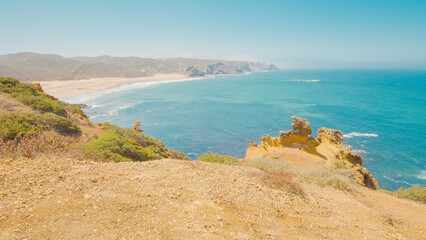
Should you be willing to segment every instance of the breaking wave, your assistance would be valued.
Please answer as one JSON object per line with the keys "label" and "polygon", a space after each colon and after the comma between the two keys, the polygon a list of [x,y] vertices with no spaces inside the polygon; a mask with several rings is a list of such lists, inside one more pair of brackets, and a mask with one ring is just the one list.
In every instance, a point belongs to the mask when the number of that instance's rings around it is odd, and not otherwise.
{"label": "breaking wave", "polygon": [[379,137],[379,135],[378,134],[370,133],[362,133],[356,132],[352,132],[348,134],[344,134],[343,137],[346,138],[363,137]]}
{"label": "breaking wave", "polygon": [[417,178],[426,180],[426,171],[422,171],[417,175],[416,176]]}

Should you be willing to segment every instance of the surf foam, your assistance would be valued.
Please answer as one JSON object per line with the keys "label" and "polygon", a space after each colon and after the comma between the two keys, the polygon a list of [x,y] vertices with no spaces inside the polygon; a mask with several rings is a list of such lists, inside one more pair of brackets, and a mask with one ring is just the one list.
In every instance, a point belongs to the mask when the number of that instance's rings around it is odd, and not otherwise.
{"label": "surf foam", "polygon": [[379,137],[379,135],[378,134],[370,133],[362,133],[356,132],[352,132],[348,134],[344,134],[343,137],[346,138],[363,137]]}

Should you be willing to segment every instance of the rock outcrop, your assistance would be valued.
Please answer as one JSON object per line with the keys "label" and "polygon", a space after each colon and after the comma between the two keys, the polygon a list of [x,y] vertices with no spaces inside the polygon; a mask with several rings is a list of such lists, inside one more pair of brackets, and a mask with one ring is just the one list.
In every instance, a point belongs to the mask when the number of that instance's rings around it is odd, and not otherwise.
{"label": "rock outcrop", "polygon": [[349,168],[353,171],[354,175],[361,184],[372,189],[379,189],[379,183],[365,167],[362,167],[363,159],[360,155],[353,153],[351,147],[347,147],[343,145],[344,138],[342,132],[337,130],[326,128],[320,128],[318,131],[317,141],[321,143],[319,145],[316,149],[319,153],[326,157],[327,161],[332,164],[342,166]]}
{"label": "rock outcrop", "polygon": [[[287,161],[294,165],[304,167],[316,167],[322,164],[328,164],[338,166],[346,167],[352,170],[359,183],[372,189],[376,189],[380,186],[377,181],[366,168],[362,167],[363,160],[361,156],[353,153],[351,148],[343,145],[344,138],[342,132],[337,130],[326,128],[320,128],[318,131],[318,137],[315,139],[311,136],[312,130],[308,120],[295,116],[290,117],[296,121],[292,123],[293,130],[282,132],[279,137],[272,137],[268,135],[260,138],[263,142],[259,145],[249,140],[249,147],[246,152],[245,160],[249,161],[250,159],[261,158],[269,158]],[[294,161],[295,157],[299,160]]]}
{"label": "rock outcrop", "polygon": [[48,97],[53,100],[58,100],[57,98],[44,92],[44,91],[40,83],[34,83],[32,86],[38,91],[45,94]]}
{"label": "rock outcrop", "polygon": [[141,128],[141,122],[140,121],[136,121],[134,125],[134,130],[138,131],[139,132],[143,132]]}
{"label": "rock outcrop", "polygon": [[301,118],[296,116],[293,116],[290,118],[296,121],[292,123],[293,130],[288,131],[280,133],[280,144],[285,147],[299,148],[300,149],[310,153],[317,154],[315,147],[319,145],[319,142],[314,139],[314,138],[310,136],[312,134],[312,130],[310,125],[309,120]]}

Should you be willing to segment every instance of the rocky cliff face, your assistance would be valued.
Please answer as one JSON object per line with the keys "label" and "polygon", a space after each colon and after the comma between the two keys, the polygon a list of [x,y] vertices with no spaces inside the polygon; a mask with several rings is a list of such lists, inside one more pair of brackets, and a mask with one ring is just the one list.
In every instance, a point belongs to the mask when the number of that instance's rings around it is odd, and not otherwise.
{"label": "rocky cliff face", "polygon": [[373,189],[378,189],[379,183],[366,168],[362,167],[363,160],[361,156],[353,153],[351,148],[343,145],[344,138],[342,132],[337,130],[326,128],[320,128],[318,131],[318,137],[315,139],[311,137],[312,131],[308,120],[293,115],[292,119],[296,121],[292,123],[293,130],[291,130],[281,133],[280,137],[271,137],[269,136],[263,137],[260,146],[249,140],[249,147],[247,150],[245,160],[249,161],[250,159],[261,158],[269,158],[283,160],[285,161],[295,156],[299,156],[299,162],[292,161],[291,164],[303,167],[315,167],[321,164],[328,164],[338,166],[346,167],[352,170],[360,184]]}
{"label": "rocky cliff face", "polygon": [[192,65],[187,67],[186,72],[191,76],[219,75],[226,74],[241,74],[251,72],[270,71],[274,71],[279,69],[273,64],[268,65],[263,63],[246,62],[224,61],[225,62],[205,63],[197,63],[196,65]]}

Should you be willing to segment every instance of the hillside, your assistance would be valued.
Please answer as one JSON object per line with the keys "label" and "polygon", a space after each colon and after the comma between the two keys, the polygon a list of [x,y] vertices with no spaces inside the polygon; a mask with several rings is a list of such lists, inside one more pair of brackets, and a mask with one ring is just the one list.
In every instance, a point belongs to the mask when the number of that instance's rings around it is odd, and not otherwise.
{"label": "hillside", "polygon": [[90,122],[84,112],[76,106],[58,100],[54,97],[44,93],[39,84],[32,85],[21,83],[15,79],[0,77],[0,155],[15,158],[24,156],[33,157],[42,153],[72,155],[79,158],[103,161],[143,161],[166,158],[190,159],[183,154],[166,148],[160,141],[145,134],[140,129],[121,128],[107,123],[97,124]]}
{"label": "hillside", "polygon": [[263,63],[252,62],[212,60],[188,59],[183,58],[165,59],[139,58],[137,57],[112,57],[108,56],[90,57],[83,57],[65,58],[58,55],[23,52],[23,53],[0,55],[0,76],[7,76],[16,78],[22,81],[76,80],[81,79],[107,77],[117,77],[132,78],[148,76],[155,74],[167,74],[176,73],[185,74],[189,76],[197,76],[227,74],[242,74],[248,72],[266,71],[277,70],[276,66]]}
{"label": "hillside", "polygon": [[271,188],[252,176],[256,169],[195,161],[163,160],[138,163],[107,163],[79,160],[57,156],[31,159],[8,160],[4,158],[0,160],[1,205],[0,210],[0,238],[6,239],[102,239],[307,239],[422,239],[426,230],[426,206],[360,187],[356,193],[348,193],[330,188],[325,188],[307,184],[303,185],[306,195],[303,199],[284,190]]}
{"label": "hillside", "polygon": [[380,186],[369,171],[362,166],[362,159],[342,144],[343,138],[341,132],[333,129],[320,128],[316,139],[310,136],[312,131],[308,120],[294,116],[293,130],[284,132],[278,137],[263,136],[260,146],[250,141],[245,159],[208,153],[193,161],[183,154],[169,149],[160,141],[143,133],[138,122],[133,128],[122,128],[106,123],[98,124],[90,122],[84,112],[76,106],[60,101],[44,92],[40,85],[24,84],[12,78],[0,78],[0,239],[366,239],[423,239],[426,231],[426,204],[426,188],[413,188],[406,197],[420,202],[403,199],[375,190]]}

